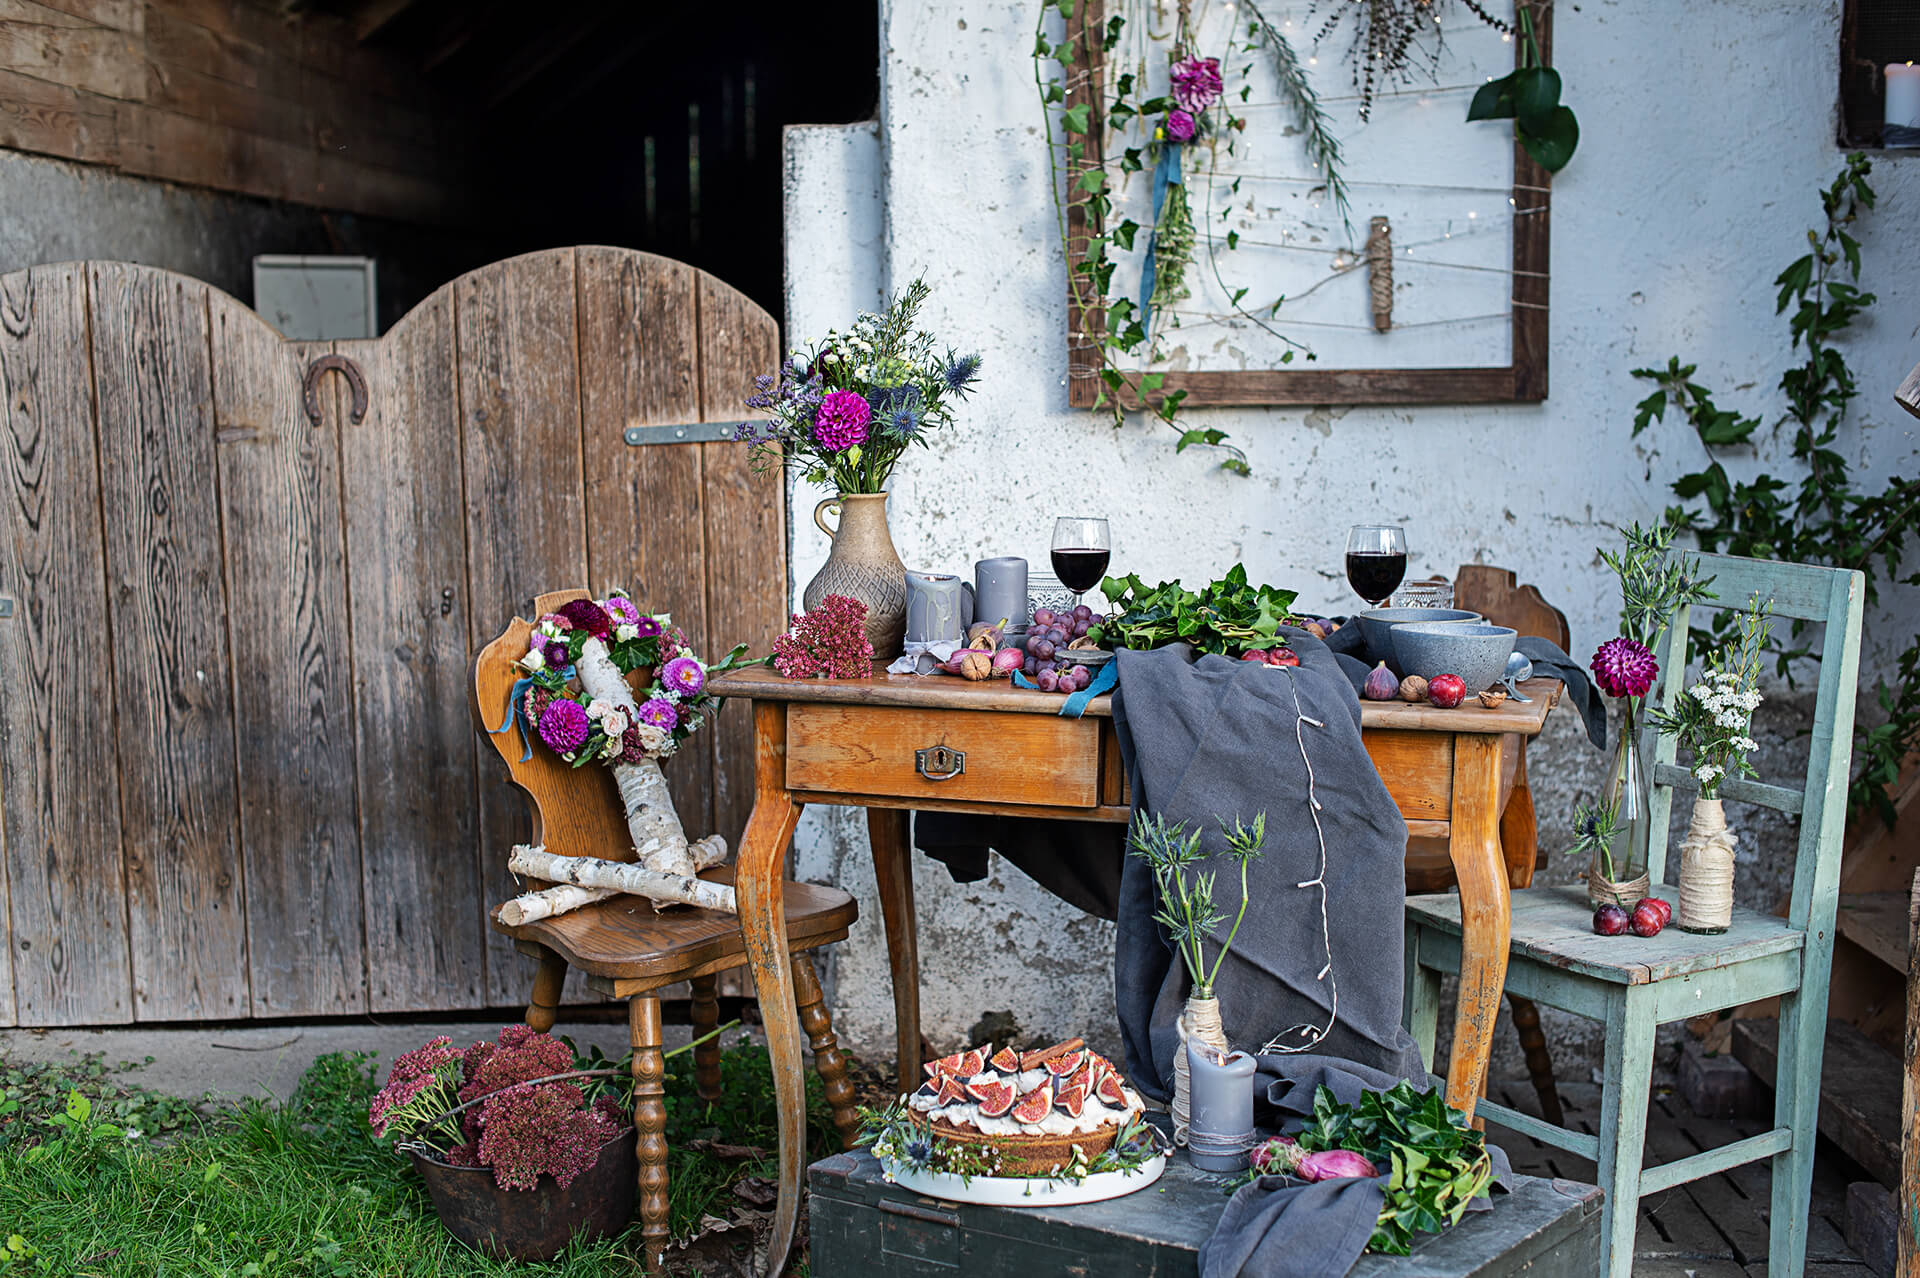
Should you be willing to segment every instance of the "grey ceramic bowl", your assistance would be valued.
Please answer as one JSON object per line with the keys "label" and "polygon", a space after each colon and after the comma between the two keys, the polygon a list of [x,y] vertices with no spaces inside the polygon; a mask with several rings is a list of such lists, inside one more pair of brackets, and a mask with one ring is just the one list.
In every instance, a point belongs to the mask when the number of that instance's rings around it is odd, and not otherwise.
{"label": "grey ceramic bowl", "polygon": [[1056,659],[1061,663],[1067,665],[1083,665],[1096,669],[1114,658],[1110,650],[1058,648],[1056,652]]}
{"label": "grey ceramic bowl", "polygon": [[1477,612],[1455,609],[1419,608],[1383,608],[1362,611],[1357,614],[1366,648],[1374,660],[1391,659],[1400,664],[1391,636],[1395,628],[1403,624],[1454,622],[1477,622],[1483,619]]}
{"label": "grey ceramic bowl", "polygon": [[1518,632],[1510,628],[1478,623],[1452,623],[1402,624],[1393,630],[1393,641],[1404,673],[1430,679],[1442,673],[1457,674],[1465,683],[1469,697],[1501,680]]}

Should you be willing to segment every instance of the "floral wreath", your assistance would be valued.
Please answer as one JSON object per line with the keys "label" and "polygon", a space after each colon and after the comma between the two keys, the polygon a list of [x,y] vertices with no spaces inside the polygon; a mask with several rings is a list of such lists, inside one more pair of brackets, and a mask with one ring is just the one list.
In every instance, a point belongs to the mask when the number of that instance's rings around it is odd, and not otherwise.
{"label": "floral wreath", "polygon": [[[513,685],[509,720],[520,718],[530,758],[533,735],[575,767],[597,760],[609,765],[670,757],[685,739],[716,713],[725,700],[707,692],[711,676],[734,668],[747,645],[738,645],[717,665],[708,665],[689,650],[685,633],[673,625],[669,614],[644,614],[624,592],[616,589],[605,600],[576,599],[539,618],[530,633],[528,650],[516,664],[527,673]],[[648,668],[654,675],[651,686],[635,695],[636,713],[585,693],[574,669],[588,639],[600,638],[621,675]]]}

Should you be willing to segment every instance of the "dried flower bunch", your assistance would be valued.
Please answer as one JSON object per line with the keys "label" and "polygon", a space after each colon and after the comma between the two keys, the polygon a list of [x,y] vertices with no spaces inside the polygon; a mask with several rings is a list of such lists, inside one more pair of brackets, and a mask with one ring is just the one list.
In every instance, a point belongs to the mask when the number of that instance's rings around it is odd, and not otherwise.
{"label": "dried flower bunch", "polygon": [[[711,676],[736,667],[746,645],[737,646],[723,661],[711,667],[688,650],[685,635],[672,625],[669,614],[644,614],[625,593],[615,590],[605,600],[576,599],[536,622],[519,666],[527,673],[516,687],[516,711],[547,746],[577,767],[595,759],[608,764],[666,758],[721,707],[722,700],[705,692]],[[642,669],[654,672],[651,686],[639,696],[636,716],[584,692],[573,668],[587,639],[600,638],[614,664],[623,674]]]}
{"label": "dried flower bunch", "polygon": [[454,1048],[444,1035],[399,1058],[368,1113],[375,1136],[400,1135],[410,1144],[449,1164],[490,1169],[501,1188],[532,1189],[544,1173],[564,1188],[596,1162],[601,1148],[627,1128],[628,1119],[616,1095],[592,1093],[577,1076],[573,1052],[565,1043],[522,1024],[504,1028],[496,1042],[481,1041],[465,1049]]}
{"label": "dried flower bunch", "polygon": [[1712,650],[1700,680],[1689,686],[1671,710],[1655,709],[1650,720],[1662,733],[1677,736],[1680,746],[1691,753],[1693,774],[1705,799],[1717,799],[1720,784],[1730,777],[1755,775],[1749,757],[1758,747],[1751,735],[1751,717],[1763,698],[1757,690],[1762,655],[1770,632],[1771,601],[1763,605],[1755,595],[1739,616],[1733,643]]}
{"label": "dried flower bunch", "polygon": [[830,594],[811,612],[792,614],[789,630],[774,640],[772,663],[777,672],[788,678],[866,678],[872,674],[873,647],[864,629],[868,610],[865,604],[845,596]]}
{"label": "dried flower bunch", "polygon": [[883,314],[862,313],[847,333],[832,330],[812,346],[791,352],[777,376],[759,376],[747,406],[770,414],[766,421],[741,423],[734,438],[752,444],[756,463],[798,466],[810,483],[829,485],[842,494],[884,492],[893,467],[909,445],[927,446],[927,430],[952,423],[955,403],[974,390],[981,363],[978,354],[936,353],[934,336],[915,328],[918,312],[930,294],[929,286],[918,278],[891,299]]}
{"label": "dried flower bunch", "polygon": [[1223,855],[1238,868],[1242,898],[1237,912],[1210,968],[1204,960],[1204,946],[1227,918],[1214,899],[1215,872],[1195,868],[1210,855],[1201,850],[1201,831],[1187,833],[1183,824],[1168,825],[1163,819],[1148,814],[1136,817],[1127,834],[1130,853],[1146,861],[1154,874],[1159,908],[1154,916],[1185,963],[1193,982],[1193,998],[1212,998],[1214,984],[1250,903],[1247,876],[1250,863],[1264,854],[1265,812],[1257,814],[1249,827],[1236,819],[1232,827],[1220,824],[1227,845]]}

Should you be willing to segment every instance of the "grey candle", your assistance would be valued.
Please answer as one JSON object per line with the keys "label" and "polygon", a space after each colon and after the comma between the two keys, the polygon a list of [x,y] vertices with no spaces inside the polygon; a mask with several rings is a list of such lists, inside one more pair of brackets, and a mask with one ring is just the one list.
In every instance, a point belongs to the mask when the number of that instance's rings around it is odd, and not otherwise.
{"label": "grey candle", "polygon": [[1028,561],[1018,557],[1002,557],[977,561],[976,569],[974,612],[976,620],[995,624],[1005,617],[1010,629],[1023,630],[1028,624]]}
{"label": "grey candle", "polygon": [[1190,1122],[1187,1147],[1194,1167],[1203,1171],[1225,1173],[1246,1169],[1254,1132],[1253,1109],[1255,1058],[1241,1051],[1221,1056],[1196,1038],[1187,1040],[1190,1085]]}

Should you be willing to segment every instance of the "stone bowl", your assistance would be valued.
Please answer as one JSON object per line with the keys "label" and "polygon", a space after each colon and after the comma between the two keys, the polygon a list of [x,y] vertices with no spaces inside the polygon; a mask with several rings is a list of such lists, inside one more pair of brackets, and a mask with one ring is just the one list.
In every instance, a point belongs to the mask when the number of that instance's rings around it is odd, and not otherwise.
{"label": "stone bowl", "polygon": [[1457,609],[1421,608],[1381,608],[1362,611],[1356,615],[1367,651],[1374,662],[1385,658],[1399,664],[1392,638],[1393,631],[1400,625],[1415,623],[1478,622],[1483,619],[1479,613]]}
{"label": "stone bowl", "polygon": [[1404,674],[1416,675],[1429,680],[1442,673],[1456,674],[1464,681],[1469,697],[1500,681],[1518,633],[1510,628],[1471,622],[1445,622],[1424,624],[1401,624],[1392,631],[1393,644]]}

